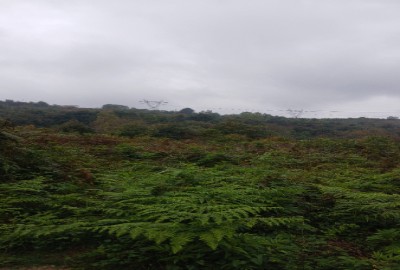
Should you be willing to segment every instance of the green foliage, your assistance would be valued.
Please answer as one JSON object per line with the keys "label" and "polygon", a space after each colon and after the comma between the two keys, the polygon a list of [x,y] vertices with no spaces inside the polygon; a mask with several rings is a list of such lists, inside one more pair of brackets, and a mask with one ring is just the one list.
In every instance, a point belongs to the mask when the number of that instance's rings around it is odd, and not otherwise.
{"label": "green foliage", "polygon": [[[13,127],[8,121],[0,121],[0,267],[48,265],[66,265],[72,269],[296,269],[308,270],[343,269],[379,270],[400,269],[400,149],[397,137],[381,136],[386,129],[395,135],[397,122],[383,128],[382,123],[366,119],[338,121],[275,118],[269,115],[246,113],[235,116],[223,116],[210,112],[167,112],[139,110],[111,105],[100,111],[82,111],[77,108],[59,108],[45,104],[28,104],[13,102],[0,102],[0,113],[10,115],[21,109],[13,118],[17,119],[28,111],[37,113],[27,122],[52,126],[49,130],[26,125]],[[98,133],[79,132],[82,126],[94,128]],[[374,132],[358,128],[369,124]]]}
{"label": "green foliage", "polygon": [[76,133],[74,132],[81,134],[89,133],[93,133],[95,131],[88,126],[76,120],[69,120],[69,121],[65,123],[60,126],[60,131],[70,133]]}
{"label": "green foliage", "polygon": [[154,131],[153,136],[158,137],[164,137],[174,139],[189,139],[198,136],[198,132],[197,129],[190,126],[179,124],[164,124],[160,126]]}
{"label": "green foliage", "polygon": [[131,124],[124,126],[120,131],[119,135],[122,136],[132,138],[137,136],[144,135],[148,132],[148,128],[145,125],[141,124]]}

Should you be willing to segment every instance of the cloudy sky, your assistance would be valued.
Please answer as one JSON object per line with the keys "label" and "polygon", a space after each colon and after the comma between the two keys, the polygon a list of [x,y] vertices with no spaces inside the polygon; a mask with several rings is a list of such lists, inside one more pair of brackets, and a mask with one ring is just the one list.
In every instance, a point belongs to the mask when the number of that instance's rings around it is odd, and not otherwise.
{"label": "cloudy sky", "polygon": [[400,115],[400,1],[395,0],[143,0],[0,0],[0,100],[45,101],[51,104],[71,104],[83,107],[97,107],[107,103],[123,104],[132,107],[143,107],[139,100],[164,100],[169,102],[162,108],[171,110],[191,107],[197,110],[211,110],[225,112],[247,110],[266,112],[290,109],[327,112],[331,111],[352,112],[386,112]]}

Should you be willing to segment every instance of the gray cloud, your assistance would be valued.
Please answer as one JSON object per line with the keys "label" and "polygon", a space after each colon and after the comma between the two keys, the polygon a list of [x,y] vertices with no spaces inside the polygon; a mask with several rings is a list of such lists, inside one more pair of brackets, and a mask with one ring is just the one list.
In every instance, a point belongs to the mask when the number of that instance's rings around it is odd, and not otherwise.
{"label": "gray cloud", "polygon": [[400,101],[400,76],[396,75],[400,67],[400,2],[392,0],[282,0],[255,0],[250,2],[242,0],[170,0],[166,1],[122,0],[115,3],[103,0],[60,1],[50,0],[2,0],[0,4],[0,99],[43,100],[53,103],[86,106],[100,106],[105,103],[117,103],[138,107],[140,99],[161,99],[169,101],[168,109],[177,109],[188,105],[199,110],[214,108],[238,108],[259,110],[297,108],[312,109],[339,108],[343,110],[397,110],[394,100]]}

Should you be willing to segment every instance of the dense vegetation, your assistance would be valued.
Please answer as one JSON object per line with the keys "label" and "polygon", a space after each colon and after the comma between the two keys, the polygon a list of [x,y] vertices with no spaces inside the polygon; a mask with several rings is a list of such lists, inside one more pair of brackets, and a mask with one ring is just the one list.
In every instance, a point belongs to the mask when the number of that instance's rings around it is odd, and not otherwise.
{"label": "dense vegetation", "polygon": [[189,109],[178,112],[146,111],[108,104],[101,109],[81,109],[73,107],[51,106],[43,102],[35,103],[4,101],[0,105],[0,267],[61,265],[76,269],[333,269],[400,269],[400,120],[356,119],[331,120],[303,119],[290,119],[261,114],[246,113],[224,116],[210,112],[195,113]]}

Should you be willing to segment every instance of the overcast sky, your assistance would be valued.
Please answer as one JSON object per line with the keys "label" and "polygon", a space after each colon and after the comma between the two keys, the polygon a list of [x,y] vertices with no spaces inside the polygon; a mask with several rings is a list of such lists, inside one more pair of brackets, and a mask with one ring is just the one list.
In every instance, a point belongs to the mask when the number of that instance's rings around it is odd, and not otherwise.
{"label": "overcast sky", "polygon": [[197,110],[232,111],[249,110],[258,111],[294,109],[356,112],[387,112],[400,115],[400,1],[396,0],[141,0],[0,0],[0,100],[44,101],[53,104],[70,104],[85,107],[98,107],[107,102],[141,108],[140,99],[169,101],[163,108],[170,110],[192,107]]}

